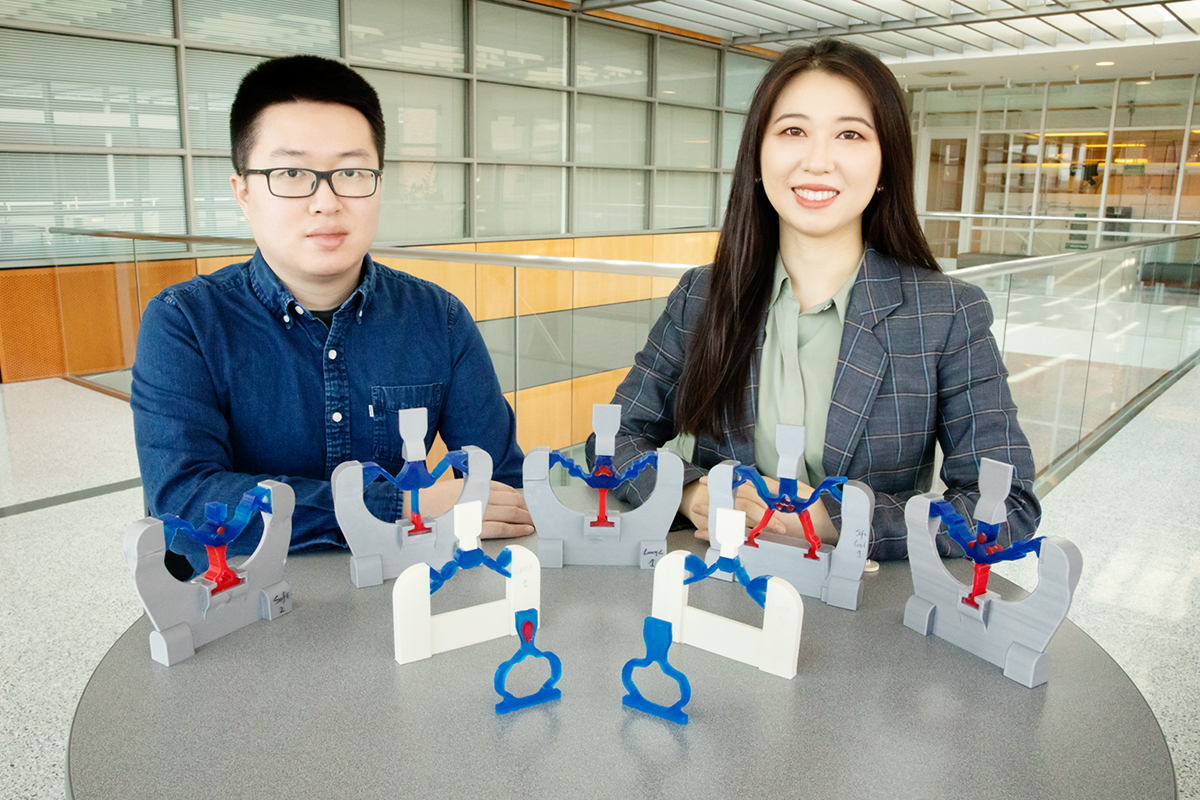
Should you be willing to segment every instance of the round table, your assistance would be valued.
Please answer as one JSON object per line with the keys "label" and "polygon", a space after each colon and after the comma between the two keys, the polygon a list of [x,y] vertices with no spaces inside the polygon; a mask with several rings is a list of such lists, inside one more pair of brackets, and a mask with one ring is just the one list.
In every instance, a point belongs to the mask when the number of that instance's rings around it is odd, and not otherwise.
{"label": "round table", "polygon": [[[1175,798],[1174,770],[1160,727],[1137,688],[1106,652],[1068,620],[1050,644],[1053,666],[1049,683],[1031,690],[1003,677],[1001,669],[934,637],[924,637],[902,625],[904,604],[913,590],[907,562],[887,563],[867,577],[863,603],[854,613],[806,597],[798,676],[789,681],[688,646],[673,644],[669,660],[691,680],[690,724],[675,725],[622,706],[621,666],[645,653],[641,627],[651,607],[652,571],[628,567],[569,567],[542,570],[541,624],[535,643],[562,658],[561,700],[498,717],[493,672],[517,650],[517,637],[507,637],[401,666],[394,661],[390,582],[360,590],[351,585],[348,552],[289,556],[287,572],[295,610],[276,621],[256,623],[200,648],[194,656],[168,669],[150,660],[146,616],[130,627],[98,665],[79,702],[69,738],[67,776],[69,798],[247,797],[444,798],[683,798],[744,796],[834,798]],[[759,625],[763,614],[737,585],[710,578],[692,587],[692,605]],[[433,597],[433,613],[503,596],[502,578],[481,568],[458,575]],[[518,695],[536,689],[549,671],[527,661],[513,669],[509,689]],[[670,704],[667,678],[647,672],[639,684],[648,697]],[[689,533],[672,533],[670,548],[702,549]],[[1010,598],[1021,591],[995,577],[993,586]],[[493,557],[505,543],[492,541],[484,547]],[[513,541],[536,551],[536,537]],[[966,578],[969,563],[952,564]]]}

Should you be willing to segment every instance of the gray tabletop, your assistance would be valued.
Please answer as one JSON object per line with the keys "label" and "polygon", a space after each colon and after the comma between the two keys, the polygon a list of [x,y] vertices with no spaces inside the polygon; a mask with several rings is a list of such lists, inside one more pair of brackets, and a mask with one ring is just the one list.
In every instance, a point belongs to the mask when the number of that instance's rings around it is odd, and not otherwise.
{"label": "gray tabletop", "polygon": [[[542,572],[542,624],[535,643],[563,659],[562,700],[503,716],[495,715],[494,669],[517,650],[513,636],[401,666],[394,661],[390,582],[361,590],[351,586],[347,552],[290,556],[287,569],[295,610],[277,621],[259,622],[199,649],[195,656],[169,669],[151,661],[147,641],[151,623],[143,616],[118,640],[97,668],[78,705],[68,745],[67,794],[76,798],[250,797],[531,797],[690,798],[739,796],[837,798],[1175,798],[1174,771],[1160,727],[1137,689],[1107,653],[1068,621],[1049,647],[1055,663],[1049,683],[1031,691],[1003,677],[998,668],[935,638],[923,637],[902,625],[904,604],[912,589],[907,563],[887,563],[867,581],[862,607],[853,613],[806,598],[798,675],[789,681],[684,645],[672,645],[669,658],[691,681],[690,723],[682,727],[624,708],[620,672],[625,660],[643,656],[642,622],[650,612],[652,573],[634,568],[573,566]],[[692,605],[760,625],[762,612],[737,585],[710,579],[692,587]],[[458,575],[434,596],[433,613],[502,596],[502,578],[478,568]],[[539,686],[547,671],[527,661],[513,670],[509,690],[522,695]],[[643,693],[666,703],[673,683],[646,672]],[[671,548],[699,549],[690,535],[676,533]],[[994,578],[1007,598],[1020,592]],[[489,541],[484,547],[494,556],[503,544]],[[536,537],[516,542],[536,551]]]}

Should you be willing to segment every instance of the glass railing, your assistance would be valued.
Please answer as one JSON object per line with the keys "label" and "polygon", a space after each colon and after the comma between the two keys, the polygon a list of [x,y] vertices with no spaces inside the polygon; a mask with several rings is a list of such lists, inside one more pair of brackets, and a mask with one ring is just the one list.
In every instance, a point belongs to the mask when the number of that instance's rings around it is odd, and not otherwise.
{"label": "glass railing", "polygon": [[[1162,389],[1165,380],[1200,357],[1200,234],[1067,255],[1047,256],[961,270],[954,275],[984,288],[996,313],[993,332],[1002,351],[1022,427],[1029,438],[1039,468],[1065,466],[1096,444],[1096,433],[1112,430],[1112,423]],[[1045,470],[1044,480],[1054,481],[1056,469]]]}
{"label": "glass railing", "polygon": [[[1200,356],[1200,233],[958,270],[954,275],[984,288],[995,310],[994,332],[1010,374],[1010,385],[1045,486],[1127,414]],[[505,393],[516,412],[521,447],[576,447],[590,432],[592,403],[609,402],[665,305],[666,297],[688,265],[708,261],[715,236],[688,252],[669,237],[653,236],[595,240],[516,242],[446,246],[453,249],[378,248],[371,253],[379,262],[440,284],[460,298],[478,322]],[[249,240],[137,235],[51,228],[47,234],[68,263],[95,242],[96,264],[69,263],[29,270],[53,296],[42,301],[48,318],[34,338],[60,344],[23,361],[12,354],[13,335],[2,330],[0,362],[4,381],[64,374],[127,392],[139,317],[147,301],[164,287],[245,259],[254,247]],[[564,257],[555,252],[628,252],[631,260]],[[646,255],[674,258],[673,263],[652,262]],[[0,270],[0,279],[16,272]]]}
{"label": "glass railing", "polygon": [[1134,219],[1109,215],[1103,218],[1087,213],[1067,213],[1036,216],[1011,214],[1007,215],[982,213],[930,212],[919,215],[924,231],[944,265],[962,267],[1021,258],[1091,251],[1126,244],[1144,243],[1163,238],[1200,232],[1200,220],[1182,220]]}

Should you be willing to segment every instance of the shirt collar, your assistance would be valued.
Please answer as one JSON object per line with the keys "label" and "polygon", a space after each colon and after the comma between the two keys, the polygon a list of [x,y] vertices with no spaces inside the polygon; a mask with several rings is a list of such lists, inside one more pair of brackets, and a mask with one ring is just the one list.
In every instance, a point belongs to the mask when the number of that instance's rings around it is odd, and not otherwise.
{"label": "shirt collar", "polygon": [[[840,325],[844,323],[850,295],[866,257],[866,249],[856,268],[828,302],[809,309],[802,313],[818,313],[828,308],[830,302],[834,306],[839,319]],[[783,298],[794,298],[791,288],[790,280],[783,262],[781,254],[777,252],[773,281],[773,289],[768,307],[772,307]]]}
{"label": "shirt collar", "polygon": [[[295,311],[298,305],[292,294],[265,261],[260,250],[256,250],[249,264],[249,278],[251,289],[270,312],[289,328],[295,323]],[[364,256],[362,278],[354,291],[343,305],[350,304],[359,306],[354,319],[361,324],[363,313],[377,281],[378,267],[368,254]]]}

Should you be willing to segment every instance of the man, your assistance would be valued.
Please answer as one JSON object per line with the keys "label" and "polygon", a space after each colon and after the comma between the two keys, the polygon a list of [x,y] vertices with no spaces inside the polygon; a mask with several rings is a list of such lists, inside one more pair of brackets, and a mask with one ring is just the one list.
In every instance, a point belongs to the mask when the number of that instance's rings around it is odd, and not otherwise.
{"label": "man", "polygon": [[[207,501],[236,505],[242,494],[267,477],[290,484],[296,495],[291,549],[345,544],[335,520],[329,478],[336,465],[348,460],[373,461],[395,475],[403,464],[397,410],[416,407],[428,408],[430,442],[437,431],[450,449],[476,444],[492,455],[495,476],[483,536],[514,536],[532,533],[531,520],[519,493],[523,455],[515,441],[515,419],[500,390],[489,355],[470,315],[456,298],[432,284],[374,263],[367,252],[378,227],[385,130],[378,95],[362,77],[342,64],[310,55],[265,61],[244,77],[232,107],[233,190],[259,247],[252,259],[167,289],[148,304],[141,323],[131,396],[139,461],[151,514],[171,513],[199,525]],[[380,479],[366,489],[366,505],[383,520],[401,517],[405,499],[393,485]],[[206,568],[204,548],[179,535],[170,546],[191,564],[168,552],[167,563],[177,575]],[[422,491],[422,510],[430,517],[446,511],[458,496],[461,480]],[[229,556],[251,553],[262,535],[257,518],[229,548]]]}

